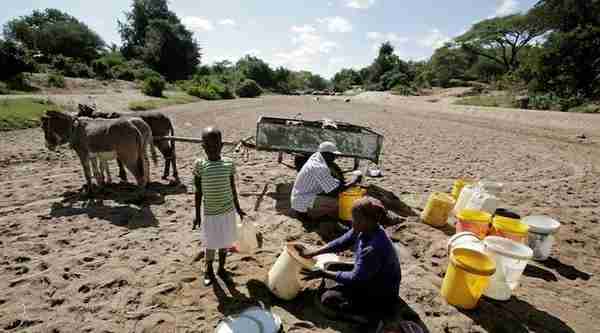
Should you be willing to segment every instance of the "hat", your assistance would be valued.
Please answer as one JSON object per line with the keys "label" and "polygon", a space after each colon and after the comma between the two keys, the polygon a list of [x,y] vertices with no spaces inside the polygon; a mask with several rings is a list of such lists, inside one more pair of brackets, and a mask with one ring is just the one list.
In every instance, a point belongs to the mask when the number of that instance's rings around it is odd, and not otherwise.
{"label": "hat", "polygon": [[324,141],[326,142],[323,142],[319,145],[318,152],[325,153],[325,152],[335,154],[341,154],[340,150],[339,152],[337,148],[337,146],[333,143],[328,141]]}

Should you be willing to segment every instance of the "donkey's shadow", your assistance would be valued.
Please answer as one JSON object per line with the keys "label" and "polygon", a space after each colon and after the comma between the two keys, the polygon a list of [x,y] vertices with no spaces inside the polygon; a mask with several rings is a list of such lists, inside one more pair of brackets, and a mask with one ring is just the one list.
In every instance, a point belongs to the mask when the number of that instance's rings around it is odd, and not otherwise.
{"label": "donkey's shadow", "polygon": [[69,203],[98,201],[102,202],[106,200],[112,201],[123,204],[146,205],[159,205],[165,203],[165,196],[187,193],[187,186],[183,184],[164,184],[156,182],[149,183],[145,190],[141,190],[137,185],[129,183],[113,183],[100,186],[94,186],[92,193],[87,192],[87,185],[82,186],[78,191],[67,191],[62,194],[63,199],[61,203]]}

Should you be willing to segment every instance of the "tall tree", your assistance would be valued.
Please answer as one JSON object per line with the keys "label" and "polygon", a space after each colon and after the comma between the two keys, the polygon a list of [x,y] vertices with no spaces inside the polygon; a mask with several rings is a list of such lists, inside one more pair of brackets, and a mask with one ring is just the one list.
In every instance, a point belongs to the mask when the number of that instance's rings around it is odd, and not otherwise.
{"label": "tall tree", "polygon": [[481,21],[472,26],[470,30],[455,39],[455,42],[468,51],[474,54],[485,57],[502,65],[506,71],[510,71],[515,70],[518,66],[518,54],[520,50],[548,31],[537,17],[521,14],[515,14],[502,17],[497,17]]}
{"label": "tall tree", "polygon": [[5,24],[3,31],[5,38],[12,41],[19,42],[29,49],[48,55],[61,55],[81,59],[89,62],[98,57],[100,53],[105,47],[105,42],[93,31],[89,27],[72,16],[57,9],[47,9],[43,11],[34,10],[32,14],[14,19]]}
{"label": "tall tree", "polygon": [[236,64],[237,69],[247,78],[251,79],[257,82],[261,87],[266,88],[273,88],[273,71],[268,64],[259,58],[247,55],[240,59]]}
{"label": "tall tree", "polygon": [[126,22],[119,22],[119,29],[123,42],[122,53],[127,58],[142,57],[147,64],[170,80],[178,80],[188,78],[195,70],[200,61],[200,49],[191,32],[182,24],[177,16],[169,10],[167,0],[134,0],[130,12],[126,13]]}

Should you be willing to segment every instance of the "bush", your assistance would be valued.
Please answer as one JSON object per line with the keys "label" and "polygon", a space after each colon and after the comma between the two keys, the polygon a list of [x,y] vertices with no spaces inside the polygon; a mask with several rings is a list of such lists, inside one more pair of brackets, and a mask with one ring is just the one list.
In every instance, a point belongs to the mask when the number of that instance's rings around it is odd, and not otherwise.
{"label": "bush", "polygon": [[561,99],[557,96],[551,93],[547,93],[549,94],[535,95],[529,97],[529,108],[539,110],[549,110],[553,109],[555,110],[560,108]]}
{"label": "bush", "polygon": [[587,113],[596,113],[600,114],[600,105],[590,104],[585,104],[587,105],[583,105],[576,107],[568,109],[568,112]]}
{"label": "bush", "polygon": [[215,83],[211,83],[207,86],[211,88],[219,95],[220,99],[233,99],[236,97],[235,96],[232,90],[229,86],[223,84]]}
{"label": "bush", "polygon": [[135,71],[126,64],[121,64],[123,65],[114,66],[116,67],[112,68],[113,77],[120,80],[129,81],[133,81],[136,79],[136,75]]}
{"label": "bush", "polygon": [[246,79],[240,84],[236,90],[237,95],[240,97],[247,97],[251,98],[260,96],[263,92],[262,88],[253,80],[250,79]]}
{"label": "bush", "polygon": [[82,78],[92,78],[96,75],[95,74],[92,69],[87,65],[83,63],[74,63],[71,68],[71,72],[69,73],[64,73],[68,76],[70,76]]}
{"label": "bush", "polygon": [[392,94],[396,95],[407,96],[413,96],[417,95],[417,93],[416,89],[410,86],[409,86],[401,84],[394,86],[392,89]]}
{"label": "bush", "polygon": [[4,82],[0,82],[0,95],[6,95],[11,93],[9,88],[8,87]]}
{"label": "bush", "polygon": [[156,97],[162,97],[163,90],[164,90],[166,85],[166,81],[162,77],[158,76],[153,76],[146,79],[143,84],[142,91],[145,95]]}
{"label": "bush", "polygon": [[63,88],[66,86],[64,76],[60,74],[51,74],[48,76],[48,80],[47,82],[49,87]]}
{"label": "bush", "polygon": [[113,78],[111,67],[106,59],[101,58],[96,60],[92,62],[92,66],[93,70],[98,78],[101,79],[109,79]]}
{"label": "bush", "polygon": [[216,100],[221,99],[221,98],[217,92],[210,86],[204,86],[196,85],[198,86],[193,86],[188,89],[187,92],[190,95],[201,98],[207,100]]}
{"label": "bush", "polygon": [[135,79],[137,80],[144,81],[150,77],[161,77],[161,75],[157,72],[149,68],[142,68],[135,71]]}
{"label": "bush", "polygon": [[32,71],[34,68],[34,63],[26,50],[22,47],[12,42],[8,41],[5,42],[0,39],[0,80],[6,80],[11,78],[20,73]]}

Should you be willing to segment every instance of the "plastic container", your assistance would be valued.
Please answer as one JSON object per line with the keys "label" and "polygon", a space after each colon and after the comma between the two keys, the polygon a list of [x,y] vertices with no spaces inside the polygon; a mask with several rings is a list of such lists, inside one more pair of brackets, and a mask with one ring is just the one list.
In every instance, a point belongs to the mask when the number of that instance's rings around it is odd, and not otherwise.
{"label": "plastic container", "polygon": [[529,226],[528,241],[528,245],[533,251],[533,259],[540,261],[546,260],[550,255],[553,244],[555,240],[554,234],[557,232],[560,227],[560,223],[549,216],[537,215],[539,216],[530,216],[523,218],[521,222]]}
{"label": "plastic container", "polygon": [[490,280],[490,283],[484,294],[488,297],[498,300],[509,300],[513,291],[518,287],[520,278],[528,262],[533,255],[533,251],[527,246],[509,239],[495,236],[490,236],[484,239],[485,252],[496,262],[496,271]]}
{"label": "plastic container", "polygon": [[464,209],[468,209],[484,211],[490,214],[494,214],[497,208],[499,202],[496,196],[483,191],[476,191],[471,197],[467,203]]}
{"label": "plastic container", "polygon": [[284,246],[283,251],[269,271],[267,284],[270,290],[278,297],[284,300],[290,300],[296,297],[298,293],[301,289],[301,285],[299,279],[299,274],[302,268],[312,269],[315,265],[316,262],[313,260],[302,258],[294,247],[294,243],[289,243]]}
{"label": "plastic container", "polygon": [[454,182],[451,193],[451,195],[456,201],[461,193],[461,192],[465,186],[473,184],[474,182],[470,180],[460,179],[459,179]]}
{"label": "plastic container", "polygon": [[479,238],[483,239],[488,234],[490,227],[491,219],[491,215],[486,212],[475,210],[463,209],[457,214],[456,233],[460,232],[467,231],[475,233]]}
{"label": "plastic container", "polygon": [[279,317],[268,310],[257,307],[252,307],[245,310],[240,315],[229,316],[220,322],[215,329],[215,333],[276,333],[280,331],[282,323]]}
{"label": "plastic container", "polygon": [[249,253],[255,251],[258,247],[257,233],[256,228],[254,224],[249,222],[244,223],[237,223],[238,240],[235,245],[239,253]]}
{"label": "plastic container", "polygon": [[354,186],[343,192],[339,194],[339,219],[346,221],[352,221],[352,209],[354,202],[362,198],[366,195],[366,189],[356,186]]}
{"label": "plastic container", "polygon": [[464,248],[476,251],[484,254],[484,248],[483,241],[475,234],[471,232],[461,232],[454,235],[448,240],[447,245],[448,254],[450,255],[451,251],[458,248]]}
{"label": "plastic container", "polygon": [[316,262],[315,266],[323,270],[326,263],[335,262],[340,262],[340,259],[338,255],[331,253],[325,253],[327,254],[323,254],[313,257],[313,258]]}
{"label": "plastic container", "polygon": [[483,253],[468,249],[461,248],[452,250],[450,257],[450,261],[441,288],[441,294],[449,304],[465,309],[471,309],[475,308],[482,294],[489,284],[490,278],[494,273],[496,269],[496,265],[490,257]]}
{"label": "plastic container", "polygon": [[426,223],[435,227],[440,227],[446,225],[449,216],[451,212],[454,207],[455,201],[451,196],[445,193],[439,192],[435,192],[430,195],[427,203],[420,217]]}
{"label": "plastic container", "polygon": [[456,202],[454,209],[455,214],[456,214],[461,211],[459,210],[465,209],[471,198],[476,192],[479,192],[479,188],[477,186],[473,185],[466,185],[462,190]]}
{"label": "plastic container", "polygon": [[504,208],[497,208],[495,212],[494,211],[494,216],[501,216],[520,220],[521,218],[521,216],[515,212],[512,211]]}
{"label": "plastic container", "polygon": [[504,188],[504,184],[502,183],[490,181],[483,180],[478,182],[478,184],[481,189],[485,192],[495,196],[498,197],[502,194]]}
{"label": "plastic container", "polygon": [[490,232],[490,235],[506,238],[518,242],[522,244],[526,244],[528,237],[528,231],[529,227],[518,219],[516,219],[500,216],[494,216],[492,224],[492,228]]}

